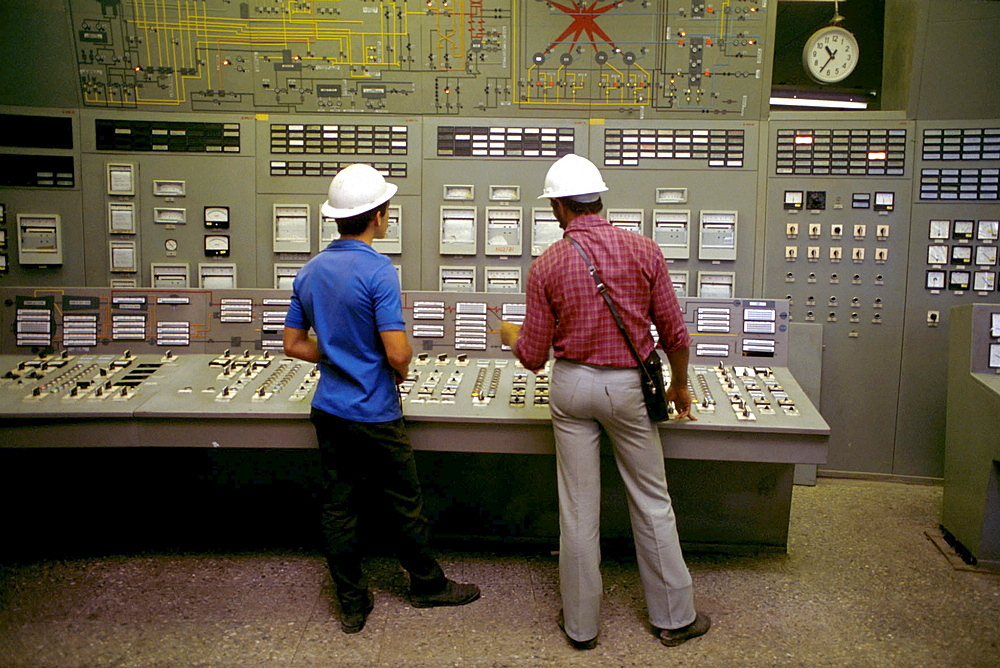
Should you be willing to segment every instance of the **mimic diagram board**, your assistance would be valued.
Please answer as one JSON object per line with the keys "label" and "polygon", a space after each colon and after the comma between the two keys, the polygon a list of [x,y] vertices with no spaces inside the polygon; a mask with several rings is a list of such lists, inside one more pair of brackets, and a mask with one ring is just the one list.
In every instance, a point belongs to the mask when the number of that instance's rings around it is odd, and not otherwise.
{"label": "mimic diagram board", "polygon": [[759,119],[770,82],[770,55],[765,43],[774,30],[773,11],[766,0],[737,0],[711,4],[696,0],[512,0],[490,3],[479,0],[249,0],[242,2],[221,0],[169,3],[152,0],[69,0],[83,105],[89,107],[194,111],[291,112],[378,112],[438,115],[553,115],[584,117],[594,113],[625,112],[646,118],[707,113]]}

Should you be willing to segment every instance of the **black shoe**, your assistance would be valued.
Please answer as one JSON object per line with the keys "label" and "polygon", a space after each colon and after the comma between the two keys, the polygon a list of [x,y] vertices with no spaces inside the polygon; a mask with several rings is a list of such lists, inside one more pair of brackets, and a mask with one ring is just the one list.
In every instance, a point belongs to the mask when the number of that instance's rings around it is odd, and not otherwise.
{"label": "black shoe", "polygon": [[427,594],[416,594],[411,592],[410,599],[412,607],[423,608],[442,606],[458,606],[470,603],[478,599],[481,594],[479,587],[474,584],[460,584],[450,580],[446,580],[445,588],[435,593]]}
{"label": "black shoe", "polygon": [[688,640],[705,634],[711,628],[711,619],[707,614],[697,611],[695,620],[691,623],[683,627],[676,629],[664,629],[659,631],[660,642],[667,647],[672,647],[680,645]]}
{"label": "black shoe", "polygon": [[347,610],[342,608],[341,615],[341,625],[343,633],[352,634],[360,632],[363,628],[369,614],[372,610],[374,606],[374,597],[369,590],[365,595],[365,600],[361,607],[355,610]]}
{"label": "black shoe", "polygon": [[569,636],[565,629],[564,614],[562,610],[560,610],[557,621],[558,626],[563,632],[573,647],[578,650],[590,650],[596,648],[598,641],[598,637],[596,636],[590,640],[582,641],[576,640]]}

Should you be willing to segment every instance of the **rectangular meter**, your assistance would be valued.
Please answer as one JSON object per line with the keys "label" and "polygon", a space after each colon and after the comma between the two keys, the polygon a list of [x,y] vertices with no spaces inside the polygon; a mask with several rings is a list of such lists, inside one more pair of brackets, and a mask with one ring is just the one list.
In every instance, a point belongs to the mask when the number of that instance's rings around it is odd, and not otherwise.
{"label": "rectangular meter", "polygon": [[440,237],[439,252],[443,255],[476,255],[477,208],[473,206],[442,206],[440,212]]}
{"label": "rectangular meter", "polygon": [[448,200],[459,200],[466,201],[473,200],[475,196],[475,190],[473,185],[453,185],[445,184],[443,187],[443,199]]}
{"label": "rectangular meter", "polygon": [[489,185],[489,200],[494,201],[512,202],[520,200],[520,186],[514,185]]}
{"label": "rectangular meter", "polygon": [[522,275],[520,267],[485,267],[485,291],[488,293],[518,293],[522,292],[521,285],[521,277]]}
{"label": "rectangular meter", "polygon": [[131,163],[107,163],[107,194],[121,196],[135,196],[135,165]]}
{"label": "rectangular meter", "polygon": [[153,196],[168,198],[183,197],[186,195],[186,182],[182,180],[157,179],[153,181]]}
{"label": "rectangular meter", "polygon": [[304,265],[303,263],[274,263],[274,288],[282,290],[291,290],[294,279],[298,272]]}
{"label": "rectangular meter", "polygon": [[63,264],[61,236],[61,217],[57,214],[17,214],[19,262],[22,265],[59,265]]}
{"label": "rectangular meter", "polygon": [[664,258],[671,259],[690,259],[689,239],[690,210],[674,210],[654,209],[652,213],[653,217],[653,238],[659,246]]}
{"label": "rectangular meter", "polygon": [[306,253],[310,252],[311,239],[310,230],[310,206],[306,204],[273,204],[273,252],[299,252]]}
{"label": "rectangular meter", "polygon": [[189,288],[189,265],[185,263],[179,263],[175,264],[167,263],[151,263],[151,286],[154,288]]}
{"label": "rectangular meter", "polygon": [[153,222],[157,224],[172,225],[181,225],[186,224],[186,218],[187,212],[185,208],[167,207],[153,207]]}
{"label": "rectangular meter", "polygon": [[553,243],[562,238],[562,229],[551,208],[532,208],[532,227],[531,256],[539,256]]}
{"label": "rectangular meter", "polygon": [[237,287],[236,280],[236,264],[215,264],[199,263],[198,267],[199,281],[199,288],[210,289],[234,289]]}
{"label": "rectangular meter", "polygon": [[486,255],[517,256],[522,255],[522,207],[486,207],[485,211],[486,221]]}
{"label": "rectangular meter", "polygon": [[125,241],[115,240],[110,242],[109,247],[109,271],[116,273],[133,273],[137,271],[136,262],[136,242],[131,240]]}
{"label": "rectangular meter", "polygon": [[731,272],[722,272],[702,271],[698,273],[698,297],[704,297],[720,299],[733,299],[735,292],[734,288],[735,282],[735,273]]}
{"label": "rectangular meter", "polygon": [[670,271],[669,274],[674,291],[677,297],[688,297],[688,271]]}
{"label": "rectangular meter", "polygon": [[108,232],[111,234],[135,234],[136,230],[135,219],[135,204],[132,202],[108,202]]}
{"label": "rectangular meter", "polygon": [[640,234],[640,236],[643,232],[643,225],[644,211],[641,209],[607,209],[606,218],[613,226]]}
{"label": "rectangular meter", "polygon": [[328,244],[335,239],[339,238],[339,234],[336,219],[327,217],[320,214],[320,220],[319,233],[320,249],[324,248]]}
{"label": "rectangular meter", "polygon": [[655,189],[655,202],[658,204],[682,204],[687,202],[688,196],[688,189],[676,187],[661,187]]}
{"label": "rectangular meter", "polygon": [[987,293],[992,292],[996,289],[997,283],[997,273],[993,271],[976,271],[973,275],[973,290],[979,292]]}
{"label": "rectangular meter", "polygon": [[384,238],[380,239],[374,239],[372,244],[373,248],[384,254],[402,254],[402,245],[401,232],[402,228],[401,219],[401,207],[398,205],[390,205],[387,212],[388,221],[386,234]]}
{"label": "rectangular meter", "polygon": [[475,267],[469,267],[441,266],[439,269],[439,289],[443,292],[476,292]]}
{"label": "rectangular meter", "polygon": [[736,260],[736,235],[737,211],[700,211],[700,235],[699,260]]}

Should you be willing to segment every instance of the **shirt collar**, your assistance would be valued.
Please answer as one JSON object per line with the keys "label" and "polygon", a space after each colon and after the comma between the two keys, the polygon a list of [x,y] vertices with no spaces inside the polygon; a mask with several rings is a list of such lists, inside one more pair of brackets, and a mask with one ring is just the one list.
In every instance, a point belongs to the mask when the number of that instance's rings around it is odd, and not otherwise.
{"label": "shirt collar", "polygon": [[565,229],[563,236],[571,232],[584,229],[597,227],[610,224],[599,214],[586,214],[573,219]]}
{"label": "shirt collar", "polygon": [[338,238],[331,241],[326,248],[322,249],[331,251],[340,250],[369,250],[373,252],[376,252],[372,246],[362,241],[355,239],[346,239]]}

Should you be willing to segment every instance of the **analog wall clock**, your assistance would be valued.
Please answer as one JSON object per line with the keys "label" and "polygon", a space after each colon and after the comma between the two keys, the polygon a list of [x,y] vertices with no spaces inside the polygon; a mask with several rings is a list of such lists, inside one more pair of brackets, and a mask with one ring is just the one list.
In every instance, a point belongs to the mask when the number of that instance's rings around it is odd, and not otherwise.
{"label": "analog wall clock", "polygon": [[803,64],[810,77],[822,84],[831,84],[841,82],[853,72],[858,63],[859,53],[858,42],[852,33],[837,25],[828,25],[814,32],[807,41],[803,50]]}

